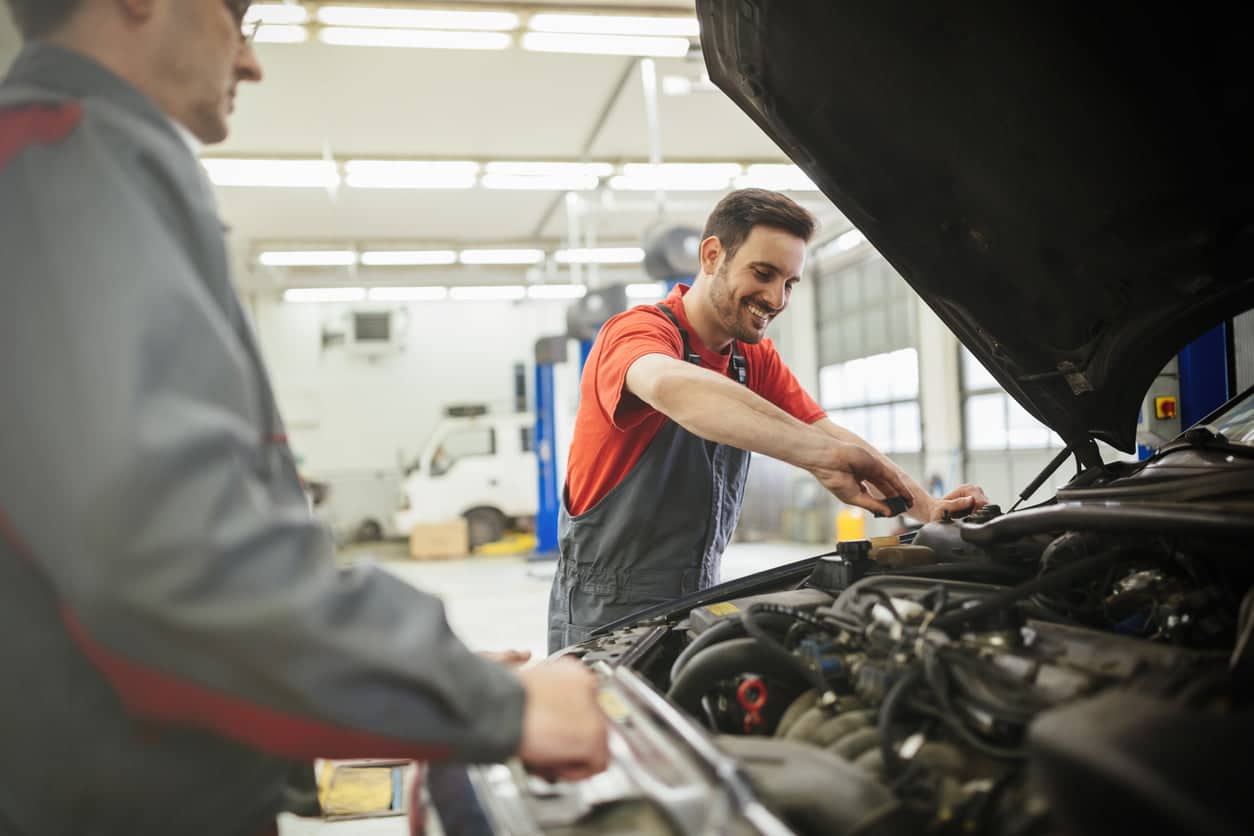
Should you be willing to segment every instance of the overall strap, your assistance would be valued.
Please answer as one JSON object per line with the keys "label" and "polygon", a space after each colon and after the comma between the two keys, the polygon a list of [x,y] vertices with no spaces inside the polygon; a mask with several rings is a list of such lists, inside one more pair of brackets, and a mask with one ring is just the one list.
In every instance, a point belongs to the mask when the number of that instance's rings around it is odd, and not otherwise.
{"label": "overall strap", "polygon": [[[676,327],[681,337],[686,361],[699,366],[701,365],[700,355],[692,351],[686,330],[682,327],[673,311],[667,306],[661,303],[655,304]],[[731,362],[731,368],[736,378],[741,385],[747,385],[747,367],[745,357],[741,352],[737,341],[732,341],[731,349],[732,353]]]}

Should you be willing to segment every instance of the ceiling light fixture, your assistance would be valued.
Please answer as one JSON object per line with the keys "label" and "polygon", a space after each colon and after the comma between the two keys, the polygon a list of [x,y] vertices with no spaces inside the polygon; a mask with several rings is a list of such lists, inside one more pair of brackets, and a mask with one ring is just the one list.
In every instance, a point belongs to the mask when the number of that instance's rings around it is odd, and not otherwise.
{"label": "ceiling light fixture", "polygon": [[848,251],[866,242],[866,237],[860,230],[852,229],[837,237],[834,242],[835,248],[839,251]]}
{"label": "ceiling light fixture", "polygon": [[456,252],[449,250],[425,250],[385,251],[375,250],[361,253],[360,262],[363,266],[419,266],[448,265],[455,264],[457,260]]}
{"label": "ceiling light fixture", "polygon": [[613,173],[614,167],[611,163],[551,162],[533,162],[494,161],[485,163],[484,170],[486,174],[526,177],[545,176],[587,176],[604,177]]}
{"label": "ceiling light fixture", "polygon": [[308,30],[302,25],[268,25],[262,24],[253,37],[253,42],[260,43],[298,44],[308,41]]}
{"label": "ceiling light fixture", "polygon": [[518,15],[510,12],[388,8],[368,7],[322,6],[317,13],[318,21],[329,26],[354,27],[378,27],[446,30],[507,31],[516,29],[520,23]]}
{"label": "ceiling light fixture", "polygon": [[275,24],[280,25],[298,25],[308,22],[308,12],[303,6],[290,3],[252,3],[248,8],[243,21],[246,24],[259,23],[263,25]]}
{"label": "ceiling light fixture", "polygon": [[543,261],[545,254],[543,250],[535,249],[465,249],[460,254],[460,260],[462,264],[471,265],[533,265]]}
{"label": "ceiling light fixture", "polygon": [[667,36],[687,38],[700,37],[698,20],[692,17],[628,16],[589,14],[537,13],[529,18],[529,28],[535,32],[649,36]]}
{"label": "ceiling light fixture", "polygon": [[680,163],[655,165],[634,163],[623,166],[623,175],[610,179],[610,187],[615,190],[630,191],[653,191],[657,190],[690,191],[719,191],[727,189],[732,178],[740,175],[744,169],[738,163]]}
{"label": "ceiling light fixture", "polygon": [[586,295],[587,289],[585,285],[559,284],[551,285],[532,285],[527,288],[527,295],[529,299],[546,300],[561,300],[582,298]]}
{"label": "ceiling light fixture", "polygon": [[499,32],[426,30],[416,29],[385,29],[331,27],[320,30],[318,37],[323,43],[340,46],[351,46],[478,50],[502,50],[508,48],[513,42],[511,34]]}
{"label": "ceiling light fixture", "polygon": [[643,262],[644,256],[644,250],[638,247],[624,247],[622,248],[582,248],[558,250],[555,255],[555,260],[561,264],[631,264]]}
{"label": "ceiling light fixture", "polygon": [[362,287],[323,287],[319,288],[291,288],[284,291],[283,297],[285,302],[348,302],[361,301],[366,298],[366,289]]}
{"label": "ceiling light fixture", "polygon": [[454,287],[450,289],[450,295],[453,300],[463,301],[518,300],[525,298],[526,290],[522,285],[507,285],[505,286],[474,286]]}
{"label": "ceiling light fixture", "polygon": [[644,283],[628,284],[625,288],[626,296],[631,299],[659,299],[665,297],[665,286],[660,282],[655,282],[651,283]]}
{"label": "ceiling light fixture", "polygon": [[796,165],[784,164],[751,164],[747,169],[745,174],[735,179],[735,187],[740,188],[758,188],[783,191],[818,191],[818,187]]}
{"label": "ceiling light fixture", "polygon": [[383,286],[370,288],[366,297],[371,301],[386,301],[390,302],[413,301],[440,301],[446,299],[448,295],[448,288],[440,286],[392,287]]}
{"label": "ceiling light fixture", "polygon": [[485,174],[481,179],[480,184],[483,188],[495,190],[574,191],[588,191],[596,189],[600,183],[600,179],[592,175],[565,175],[531,176],[492,174]]}
{"label": "ceiling light fixture", "polygon": [[303,251],[263,251],[258,258],[259,264],[270,267],[325,267],[352,266],[357,263],[357,254],[349,250],[307,250]]}
{"label": "ceiling light fixture", "polygon": [[333,161],[309,160],[210,159],[201,160],[212,183],[218,186],[241,187],[297,187],[336,188],[340,183],[340,176],[336,165]]}
{"label": "ceiling light fixture", "polygon": [[354,188],[399,189],[468,189],[474,187],[479,167],[479,163],[464,161],[438,162],[434,161],[350,160],[345,164],[347,185]]}
{"label": "ceiling light fixture", "polygon": [[682,38],[534,32],[526,32],[521,40],[523,48],[530,51],[557,53],[596,54],[651,57],[685,57],[691,48],[688,39]]}

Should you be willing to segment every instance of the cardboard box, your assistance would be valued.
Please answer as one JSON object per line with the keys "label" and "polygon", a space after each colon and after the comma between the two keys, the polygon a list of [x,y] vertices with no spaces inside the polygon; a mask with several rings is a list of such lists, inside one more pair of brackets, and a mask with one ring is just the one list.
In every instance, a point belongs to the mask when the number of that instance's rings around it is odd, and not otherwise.
{"label": "cardboard box", "polygon": [[464,557],[470,554],[467,521],[462,517],[447,522],[416,525],[410,535],[410,556],[415,559],[442,559]]}

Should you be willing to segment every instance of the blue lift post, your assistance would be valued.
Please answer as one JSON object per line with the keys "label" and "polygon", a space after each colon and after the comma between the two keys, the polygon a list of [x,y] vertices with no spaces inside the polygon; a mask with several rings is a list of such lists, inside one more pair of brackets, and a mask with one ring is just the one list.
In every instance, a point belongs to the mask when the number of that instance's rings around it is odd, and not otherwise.
{"label": "blue lift post", "polygon": [[1223,323],[1195,340],[1179,353],[1180,404],[1181,426],[1186,429],[1216,409],[1232,396],[1230,371],[1231,365],[1228,323]]}
{"label": "blue lift post", "polygon": [[530,560],[556,559],[558,555],[559,496],[556,448],[556,399],[554,366],[566,360],[566,336],[555,336],[539,339],[535,346],[535,428],[534,439],[537,462],[538,484],[538,501],[536,519],[537,544]]}

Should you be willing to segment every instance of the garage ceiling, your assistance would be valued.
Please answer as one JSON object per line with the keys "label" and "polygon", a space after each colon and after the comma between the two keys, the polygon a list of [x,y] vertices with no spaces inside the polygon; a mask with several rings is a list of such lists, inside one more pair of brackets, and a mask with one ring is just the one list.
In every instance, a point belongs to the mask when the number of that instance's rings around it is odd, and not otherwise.
{"label": "garage ceiling", "polygon": [[[295,44],[257,43],[266,81],[241,88],[229,141],[205,150],[205,158],[376,160],[562,161],[647,162],[655,149],[664,162],[788,163],[776,146],[719,91],[657,96],[659,148],[652,149],[640,57],[531,52],[516,44],[499,51],[342,46],[310,41]],[[282,269],[258,266],[261,250],[313,248],[402,249],[527,246],[550,250],[571,245],[569,206],[564,192],[493,190],[479,187],[463,190],[217,187],[242,289],[261,292],[314,284],[450,284],[521,279],[528,268],[391,268],[362,275],[352,268]],[[597,190],[577,193],[577,246],[639,245],[645,230],[657,224],[699,225],[722,192],[667,192],[660,212],[656,192],[612,191],[604,182]],[[615,4],[570,0],[558,6],[540,3],[349,3],[338,5],[505,10],[522,14],[551,11],[693,16],[693,3],[662,0],[616,0]],[[705,68],[695,41],[688,58],[653,58],[658,81],[675,75],[699,82]],[[793,194],[819,216],[829,234],[849,227],[817,190]],[[19,45],[8,19],[0,23],[0,55],[7,64]],[[532,281],[540,271],[553,281],[568,278],[567,268],[529,268]],[[602,274],[644,277],[637,266]]]}

